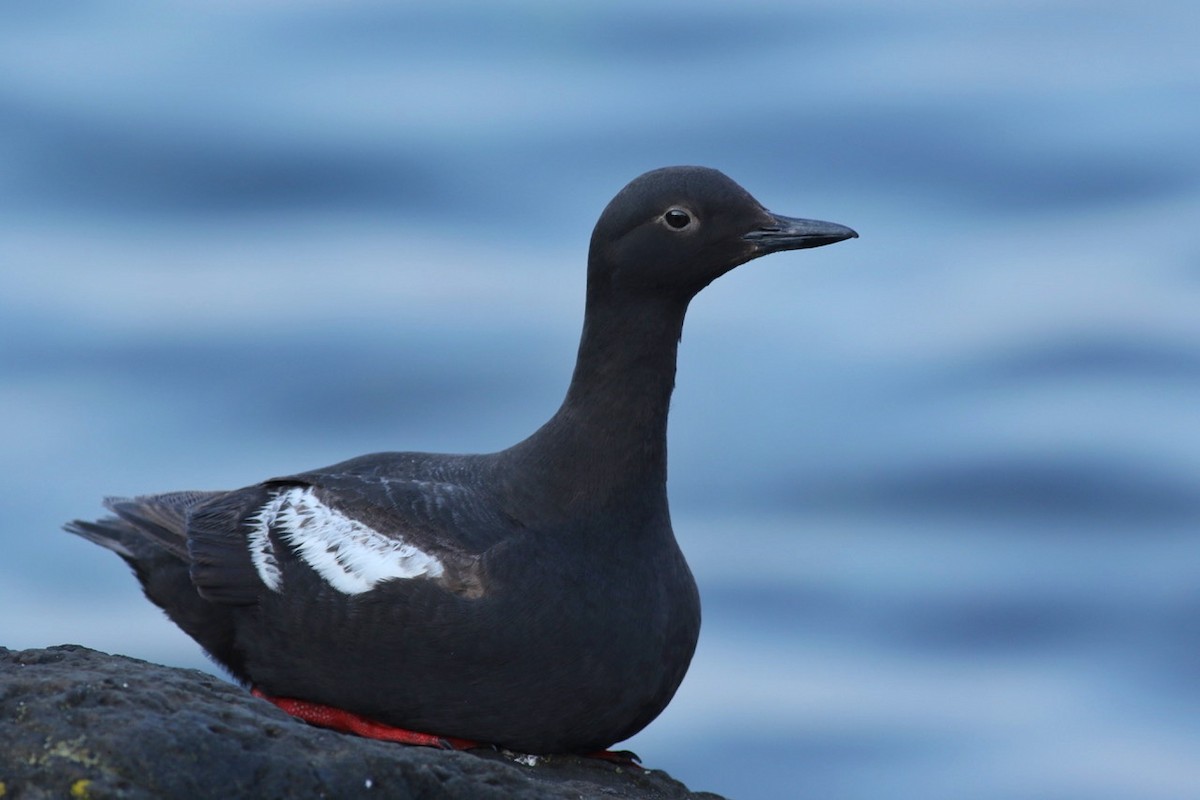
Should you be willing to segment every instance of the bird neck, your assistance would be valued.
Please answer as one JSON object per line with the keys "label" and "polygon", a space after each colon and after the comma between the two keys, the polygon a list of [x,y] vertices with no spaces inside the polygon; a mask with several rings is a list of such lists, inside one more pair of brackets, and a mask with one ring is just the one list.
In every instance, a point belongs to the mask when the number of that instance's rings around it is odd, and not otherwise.
{"label": "bird neck", "polygon": [[615,298],[601,292],[590,291],[576,367],[564,401],[554,416],[528,439],[512,449],[537,483],[549,490],[564,513],[618,509],[621,514],[636,513],[639,503],[647,513],[666,513],[666,435],[668,411],[675,378],[677,350],[687,305],[686,299],[630,297]]}

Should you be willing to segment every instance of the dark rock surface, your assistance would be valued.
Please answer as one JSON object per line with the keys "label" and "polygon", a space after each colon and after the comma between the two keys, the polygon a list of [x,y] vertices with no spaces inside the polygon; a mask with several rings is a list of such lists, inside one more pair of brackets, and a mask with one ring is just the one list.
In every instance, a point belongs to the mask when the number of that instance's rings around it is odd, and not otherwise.
{"label": "dark rock surface", "polygon": [[542,757],[529,766],[495,751],[452,752],[373,741],[307,726],[237,687],[202,672],[167,667],[69,645],[19,652],[0,648],[0,796],[6,800],[34,798],[352,798],[654,798],[719,798],[715,794],[694,793],[662,772],[572,756]]}

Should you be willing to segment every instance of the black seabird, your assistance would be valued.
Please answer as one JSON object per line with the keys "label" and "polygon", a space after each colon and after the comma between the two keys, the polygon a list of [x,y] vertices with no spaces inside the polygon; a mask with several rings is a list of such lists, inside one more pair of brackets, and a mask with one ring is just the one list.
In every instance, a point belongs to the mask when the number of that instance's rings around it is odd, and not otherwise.
{"label": "black seabird", "polygon": [[776,251],[816,247],[856,237],[847,226],[773,215],[726,175],[704,167],[674,167],[651,171],[628,184],[605,208],[590,239],[584,324],[574,375],[559,411],[529,438],[502,452],[479,455],[378,453],[231,491],[181,492],[105,501],[115,516],[65,527],[115,552],[131,565],[147,596],[227,670],[282,707],[312,722],[403,741],[466,746],[475,741],[526,753],[591,752],[636,734],[664,709],[685,675],[697,641],[701,615],[697,589],[671,528],[666,490],[666,428],[679,340],[688,303],[707,284],[738,265]]}

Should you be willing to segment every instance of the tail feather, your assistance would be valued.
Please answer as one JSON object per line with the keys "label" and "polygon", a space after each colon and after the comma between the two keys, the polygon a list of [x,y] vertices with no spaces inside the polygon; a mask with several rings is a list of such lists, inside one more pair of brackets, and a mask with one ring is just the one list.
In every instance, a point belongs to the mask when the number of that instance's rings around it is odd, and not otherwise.
{"label": "tail feather", "polygon": [[64,525],[63,529],[69,532],[116,553],[127,560],[136,560],[135,552],[125,543],[131,537],[136,537],[138,533],[121,520],[114,517],[109,517],[94,522],[75,520]]}
{"label": "tail feather", "polygon": [[103,504],[116,515],[92,522],[76,520],[64,526],[66,530],[114,552],[129,560],[136,560],[149,554],[148,547],[156,551],[165,550],[184,564],[189,561],[187,542],[188,516],[193,507],[221,493],[185,491],[131,498],[107,498]]}
{"label": "tail feather", "polygon": [[189,516],[197,505],[224,493],[178,492],[132,498],[108,498],[104,505],[115,514],[95,521],[76,520],[64,525],[65,530],[118,554],[132,569],[148,599],[165,611],[169,618],[202,646],[214,659],[240,678],[245,679],[243,658],[236,645],[235,613],[230,606],[214,603],[201,596],[191,579],[192,564],[188,551]]}

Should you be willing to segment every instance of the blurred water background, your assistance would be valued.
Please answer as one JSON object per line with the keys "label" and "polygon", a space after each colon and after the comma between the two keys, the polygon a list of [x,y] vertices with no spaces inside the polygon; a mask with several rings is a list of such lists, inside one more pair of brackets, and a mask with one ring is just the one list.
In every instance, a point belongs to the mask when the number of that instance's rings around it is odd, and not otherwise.
{"label": "blurred water background", "polygon": [[213,669],[196,647],[143,599],[119,558],[58,531],[65,519],[97,516],[103,495],[233,487],[375,450],[488,451],[521,439],[557,408],[572,366],[581,315],[586,244],[595,217],[624,182],[657,165],[695,163],[722,168],[776,212],[834,220],[858,228],[861,240],[759,261],[720,280],[694,303],[685,333],[670,431],[672,515],[704,596],[705,627],[692,670],[672,706],[628,746],[694,787],[741,797],[1150,800],[1200,797],[1200,5],[1192,1],[973,0],[634,3],[130,2],[7,2],[0,9],[0,644],[16,649],[72,642],[164,663]]}

